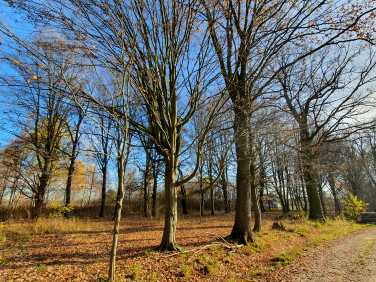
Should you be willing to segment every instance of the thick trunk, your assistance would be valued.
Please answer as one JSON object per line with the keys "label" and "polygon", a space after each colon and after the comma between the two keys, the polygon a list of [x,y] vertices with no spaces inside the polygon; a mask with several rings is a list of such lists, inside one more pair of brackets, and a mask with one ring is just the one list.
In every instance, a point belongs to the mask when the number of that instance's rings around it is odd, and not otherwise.
{"label": "thick trunk", "polygon": [[42,174],[39,179],[39,185],[36,192],[35,197],[34,209],[32,214],[33,218],[39,218],[42,214],[45,204],[44,199],[45,201],[45,196],[47,189],[50,177],[50,160],[46,159],[45,162],[44,168]]}
{"label": "thick trunk", "polygon": [[309,144],[305,144],[303,141],[301,155],[302,159],[302,165],[303,175],[307,193],[309,208],[309,219],[322,219],[323,217],[322,209],[318,191],[317,176],[313,165],[314,163],[314,158],[312,152],[310,151]]}
{"label": "thick trunk", "polygon": [[[238,133],[235,126],[235,130],[237,137],[236,147],[237,161],[237,165],[236,188],[237,194],[235,214],[235,220],[233,228],[230,237],[235,240],[239,240],[240,242],[245,244],[249,241],[253,242],[254,240],[251,225],[251,198],[250,175],[250,160],[248,152],[249,147],[248,144],[248,136],[241,131]],[[241,124],[247,124],[245,119],[236,121]]]}
{"label": "thick trunk", "polygon": [[166,204],[165,218],[163,235],[161,243],[158,249],[161,251],[165,251],[167,250],[171,251],[179,249],[176,243],[175,239],[177,220],[177,190],[175,186],[176,179],[177,173],[176,169],[173,164],[166,162],[165,171],[165,206]]}

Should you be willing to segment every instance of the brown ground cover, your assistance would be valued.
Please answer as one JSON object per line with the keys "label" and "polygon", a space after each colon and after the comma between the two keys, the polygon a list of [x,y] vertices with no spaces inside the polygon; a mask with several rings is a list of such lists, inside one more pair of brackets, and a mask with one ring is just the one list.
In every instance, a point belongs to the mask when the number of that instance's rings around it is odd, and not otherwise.
{"label": "brown ground cover", "polygon": [[[202,223],[197,215],[180,216],[178,225],[177,242],[184,253],[160,252],[154,251],[162,239],[163,219],[144,219],[137,216],[127,216],[122,219],[116,269],[117,277],[120,281],[126,279],[153,281],[180,280],[203,281],[267,280],[270,274],[277,278],[276,273],[293,260],[297,260],[302,254],[311,248],[322,244],[348,232],[361,228],[357,225],[341,220],[332,220],[325,224],[309,222],[298,218],[287,219],[283,221],[286,231],[270,229],[277,213],[266,213],[263,219],[263,230],[256,235],[256,242],[247,246],[239,246],[224,239],[231,231],[234,215],[219,214],[211,217],[204,217]],[[55,281],[97,281],[106,279],[112,235],[111,231],[113,224],[110,219],[58,219],[42,219],[36,222],[5,222],[0,229],[0,254],[1,258],[0,271],[0,280]]]}

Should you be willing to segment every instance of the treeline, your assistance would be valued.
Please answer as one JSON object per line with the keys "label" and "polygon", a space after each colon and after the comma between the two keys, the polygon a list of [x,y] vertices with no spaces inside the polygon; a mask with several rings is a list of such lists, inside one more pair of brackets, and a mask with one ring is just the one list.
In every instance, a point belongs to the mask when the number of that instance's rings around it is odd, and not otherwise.
{"label": "treeline", "polygon": [[[33,200],[32,217],[41,216],[59,171],[65,178],[62,198],[66,207],[72,203],[79,161],[84,163],[85,170],[94,165],[100,185],[101,205],[100,216],[104,216],[107,183],[116,184],[117,196],[115,220],[113,256],[116,252],[117,238],[128,169],[135,166],[142,174],[141,188],[143,192],[145,217],[155,213],[158,183],[163,183],[165,224],[160,250],[178,250],[175,240],[178,201],[182,202],[183,211],[192,197],[199,198],[202,212],[205,192],[209,194],[211,213],[215,212],[219,196],[226,213],[234,207],[235,219],[230,237],[245,243],[254,239],[251,223],[251,206],[255,213],[254,231],[261,230],[261,211],[266,208],[263,201],[272,201],[271,193],[277,196],[285,213],[295,209],[308,211],[310,219],[320,219],[333,207],[338,214],[341,210],[341,200],[350,192],[370,203],[370,208],[374,210],[375,174],[374,82],[375,78],[374,21],[374,4],[370,1],[265,1],[112,1],[108,0],[40,1],[16,1],[8,1],[15,12],[24,14],[38,31],[29,36],[14,33],[4,20],[0,22],[2,41],[2,76],[2,97],[4,108],[4,129],[16,135],[15,141],[2,148],[2,171],[7,175],[3,179],[2,198],[12,202],[16,191]],[[114,172],[116,180],[109,178],[108,171]],[[235,190],[235,205],[230,206]],[[84,154],[91,161],[83,161]]]}

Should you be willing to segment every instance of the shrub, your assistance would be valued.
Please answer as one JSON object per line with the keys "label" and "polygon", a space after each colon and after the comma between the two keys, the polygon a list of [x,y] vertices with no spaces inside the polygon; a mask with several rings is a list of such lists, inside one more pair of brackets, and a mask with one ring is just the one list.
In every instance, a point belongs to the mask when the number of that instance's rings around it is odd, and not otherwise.
{"label": "shrub", "polygon": [[349,218],[354,220],[358,220],[360,219],[360,215],[361,213],[366,211],[366,207],[368,206],[368,203],[366,203],[360,200],[358,200],[357,196],[350,194],[349,195],[348,199],[344,201],[344,209],[345,215]]}
{"label": "shrub", "polygon": [[50,217],[62,217],[66,214],[68,214],[72,212],[74,208],[72,204],[68,204],[67,206],[63,206],[59,204],[55,203],[53,203],[51,207],[54,210],[51,214],[50,212]]}

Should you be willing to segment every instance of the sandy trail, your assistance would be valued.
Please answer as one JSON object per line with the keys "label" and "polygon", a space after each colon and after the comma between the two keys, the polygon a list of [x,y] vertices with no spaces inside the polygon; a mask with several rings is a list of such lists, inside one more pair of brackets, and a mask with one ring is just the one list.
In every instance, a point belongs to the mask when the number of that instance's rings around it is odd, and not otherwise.
{"label": "sandy trail", "polygon": [[334,242],[329,245],[321,247],[308,254],[300,261],[287,267],[284,271],[283,281],[318,281],[322,282],[327,281],[376,281],[376,227],[369,227],[347,235]]}

